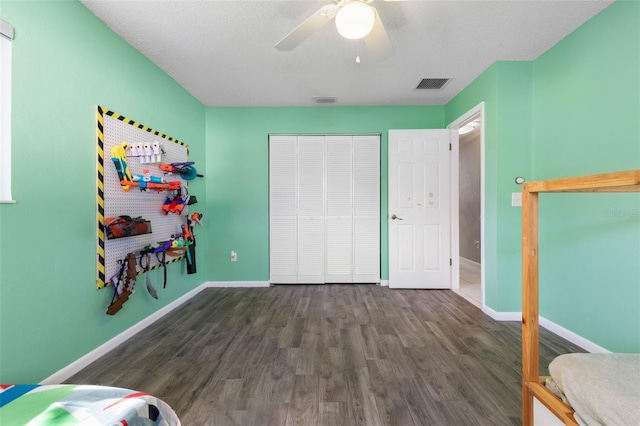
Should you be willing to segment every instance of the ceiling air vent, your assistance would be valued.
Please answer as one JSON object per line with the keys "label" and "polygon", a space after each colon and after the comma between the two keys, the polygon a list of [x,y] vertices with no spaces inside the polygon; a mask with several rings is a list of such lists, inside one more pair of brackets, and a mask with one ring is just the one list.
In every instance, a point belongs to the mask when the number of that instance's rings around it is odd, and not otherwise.
{"label": "ceiling air vent", "polygon": [[415,89],[435,90],[439,90],[443,88],[450,80],[449,78],[425,78],[421,80],[421,81]]}
{"label": "ceiling air vent", "polygon": [[326,97],[316,96],[318,97],[313,97],[313,99],[314,103],[319,104],[332,104],[336,103],[337,99],[337,97]]}

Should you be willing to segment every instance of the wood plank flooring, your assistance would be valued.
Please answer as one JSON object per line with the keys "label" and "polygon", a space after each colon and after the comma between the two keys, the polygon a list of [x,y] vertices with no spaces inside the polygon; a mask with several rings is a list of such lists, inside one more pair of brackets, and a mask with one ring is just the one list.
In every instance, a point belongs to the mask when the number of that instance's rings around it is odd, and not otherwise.
{"label": "wood plank flooring", "polygon": [[[163,399],[173,407],[184,425],[324,425],[521,425],[521,322],[496,322],[454,292],[439,290],[395,290],[373,285],[282,285],[269,288],[237,289],[208,289],[71,378],[66,382],[124,387],[143,391]],[[582,350],[541,328],[541,365],[545,367],[558,354]]]}

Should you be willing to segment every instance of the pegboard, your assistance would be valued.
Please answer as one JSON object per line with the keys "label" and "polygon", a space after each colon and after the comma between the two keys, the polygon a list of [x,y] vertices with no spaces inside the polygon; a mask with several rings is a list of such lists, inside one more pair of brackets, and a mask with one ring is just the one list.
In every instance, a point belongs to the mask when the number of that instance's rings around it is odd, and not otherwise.
{"label": "pegboard", "polygon": [[[152,176],[164,177],[169,181],[181,181],[179,174],[167,175],[159,168],[159,163],[188,162],[188,145],[127,118],[98,106],[97,111],[98,155],[98,173],[97,196],[98,212],[97,255],[98,259],[97,288],[102,288],[109,285],[109,279],[119,272],[119,261],[124,259],[128,253],[134,253],[139,260],[141,251],[146,245],[157,246],[159,242],[168,240],[174,235],[180,235],[188,216],[188,206],[185,206],[180,216],[173,213],[162,215],[162,206],[167,198],[173,198],[176,192],[167,190],[159,192],[153,189],[142,191],[136,186],[132,186],[127,192],[123,189],[115,166],[112,160],[112,148],[125,142],[129,145],[160,142],[162,148],[161,161],[152,163],[141,163],[141,157],[134,156],[127,152],[127,165],[132,175],[143,174],[143,169],[147,169]],[[141,217],[151,223],[151,233],[112,239],[106,237],[106,218],[122,216]],[[162,265],[155,255],[150,254],[150,269],[156,269]],[[167,257],[165,263],[172,263],[185,257]],[[145,272],[138,262],[138,274]],[[182,179],[182,184],[185,188],[188,183]]]}

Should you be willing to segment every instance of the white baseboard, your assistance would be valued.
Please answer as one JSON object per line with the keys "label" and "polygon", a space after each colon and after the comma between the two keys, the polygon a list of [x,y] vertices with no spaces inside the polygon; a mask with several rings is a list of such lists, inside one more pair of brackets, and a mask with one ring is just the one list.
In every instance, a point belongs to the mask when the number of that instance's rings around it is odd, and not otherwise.
{"label": "white baseboard", "polygon": [[497,321],[517,321],[522,322],[522,312],[498,312],[483,304],[482,310],[485,314],[489,316],[493,319]]}
{"label": "white baseboard", "polygon": [[464,257],[461,256],[459,257],[460,263],[467,263],[471,265],[480,267],[481,265],[480,263]]}
{"label": "white baseboard", "polygon": [[270,281],[209,281],[204,284],[206,287],[213,288],[227,287],[232,288],[243,288],[266,287],[270,287]]}
{"label": "white baseboard", "polygon": [[[610,353],[610,351],[571,331],[543,317],[539,317],[539,325],[543,327],[547,330],[557,335],[591,353]],[[522,312],[497,312],[485,305],[482,309],[483,312],[492,318],[497,321],[522,321]]]}
{"label": "white baseboard", "polygon": [[610,353],[610,351],[561,326],[543,317],[540,317],[539,322],[540,325],[549,331],[565,339],[591,353]]}
{"label": "white baseboard", "polygon": [[136,334],[188,301],[202,291],[207,288],[206,282],[175,300],[142,320],[116,336],[67,366],[48,377],[40,382],[42,384],[58,384],[63,382],[115,348]]}
{"label": "white baseboard", "polygon": [[388,288],[389,284],[389,281],[387,280],[380,280],[380,286],[387,286]]}

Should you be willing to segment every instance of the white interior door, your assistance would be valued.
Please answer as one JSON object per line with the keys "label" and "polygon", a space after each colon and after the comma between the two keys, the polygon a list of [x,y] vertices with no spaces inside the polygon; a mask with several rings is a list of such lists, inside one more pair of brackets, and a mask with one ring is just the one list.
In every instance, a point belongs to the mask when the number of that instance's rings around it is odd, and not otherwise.
{"label": "white interior door", "polygon": [[388,188],[389,276],[389,287],[396,288],[441,289],[450,287],[451,264],[450,249],[450,187],[449,156],[450,130],[389,130],[388,147]]}

